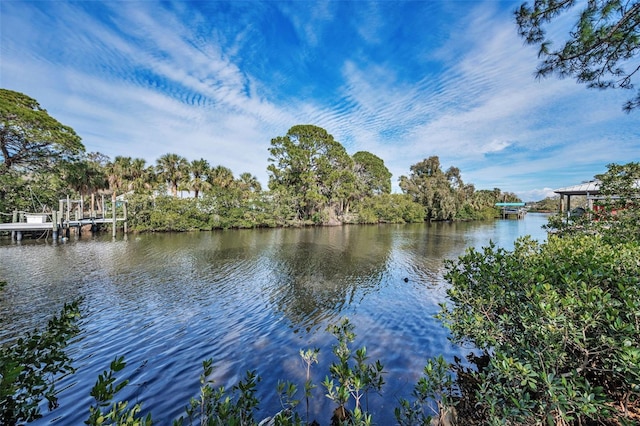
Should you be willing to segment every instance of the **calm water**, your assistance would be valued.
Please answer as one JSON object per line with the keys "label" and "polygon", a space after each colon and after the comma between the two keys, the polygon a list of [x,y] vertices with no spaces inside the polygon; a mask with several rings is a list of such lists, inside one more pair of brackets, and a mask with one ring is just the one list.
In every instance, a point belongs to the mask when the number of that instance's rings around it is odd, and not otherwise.
{"label": "calm water", "polygon": [[81,333],[68,348],[78,372],[59,381],[60,407],[34,424],[82,425],[92,401],[89,392],[98,376],[116,355],[125,355],[128,364],[124,373],[132,382],[119,396],[143,403],[144,412],[151,412],[156,424],[167,425],[183,413],[189,398],[198,394],[202,359],[214,358],[216,384],[228,387],[254,368],[262,378],[258,392],[263,401],[257,419],[276,413],[279,408],[275,387],[279,379],[291,380],[303,386],[305,370],[298,353],[303,348],[320,347],[320,363],[312,368],[313,379],[318,386],[312,404],[312,416],[325,426],[333,408],[319,384],[328,372],[334,338],[324,329],[347,316],[356,327],[357,339],[353,348],[365,345],[372,360],[380,359],[387,371],[382,396],[369,397],[369,406],[378,425],[394,424],[393,410],[399,397],[408,397],[428,358],[440,354],[451,360],[454,355],[463,356],[467,351],[449,344],[446,331],[432,316],[439,310],[438,303],[445,300],[446,283],[442,280],[443,260],[455,258],[469,246],[484,247],[491,241],[510,249],[517,236],[530,235],[542,241],[546,216],[530,213],[525,220],[499,220],[495,222],[335,227],[300,229],[244,230],[179,234],[157,234],[86,237],[55,245],[42,241],[0,242],[0,279],[9,282],[0,299],[0,342],[7,341],[34,327],[42,328],[49,316],[58,312],[64,303],[83,295]]}

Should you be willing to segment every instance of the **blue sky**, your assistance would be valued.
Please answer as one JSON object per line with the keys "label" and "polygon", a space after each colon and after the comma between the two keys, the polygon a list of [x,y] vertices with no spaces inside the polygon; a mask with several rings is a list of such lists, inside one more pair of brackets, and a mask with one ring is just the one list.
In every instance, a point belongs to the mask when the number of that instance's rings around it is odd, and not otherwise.
{"label": "blue sky", "polygon": [[[395,192],[400,175],[408,175],[410,166],[430,156],[438,155],[444,169],[454,165],[461,170],[463,180],[479,189],[499,189],[514,192],[526,201],[545,198],[554,189],[579,183],[607,170],[606,164],[640,161],[639,112],[625,114],[621,107],[632,91],[594,91],[567,79],[534,79],[537,54],[518,37],[513,15],[520,2],[478,1],[336,1],[330,2],[228,1],[170,2],[140,1],[1,1],[0,6],[0,86],[30,95],[61,122],[74,128],[89,152],[145,158],[152,165],[162,154],[177,153],[191,160],[201,159],[231,168],[236,176],[245,171],[255,175],[266,186],[269,142],[296,124],[313,124],[324,128],[352,154],[363,149],[381,157],[391,172]],[[567,19],[553,30],[562,35],[571,21]]]}

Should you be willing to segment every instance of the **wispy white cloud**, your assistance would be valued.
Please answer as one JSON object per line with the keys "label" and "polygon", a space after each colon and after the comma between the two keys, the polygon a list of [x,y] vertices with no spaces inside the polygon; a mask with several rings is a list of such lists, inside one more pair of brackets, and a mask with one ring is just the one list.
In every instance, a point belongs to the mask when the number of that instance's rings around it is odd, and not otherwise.
{"label": "wispy white cloud", "polygon": [[336,10],[336,3],[328,1],[319,1],[311,3],[285,3],[279,4],[280,9],[290,19],[291,23],[296,30],[302,43],[306,44],[311,47],[315,47],[322,42],[323,32],[329,30],[328,26],[334,21]]}
{"label": "wispy white cloud", "polygon": [[529,190],[529,191],[520,192],[520,198],[526,201],[538,201],[547,198],[559,197],[554,191],[555,188],[550,188],[544,187],[546,188]]}
{"label": "wispy white cloud", "polygon": [[323,2],[311,5],[303,3],[195,3],[118,2],[114,3],[74,2],[37,3],[14,1],[3,3],[1,43],[0,85],[35,96],[54,116],[78,131],[89,151],[145,158],[149,163],[170,151],[191,159],[203,158],[231,168],[236,174],[249,170],[265,183],[269,141],[297,123],[311,123],[325,128],[351,152],[367,150],[382,158],[396,178],[409,172],[409,166],[431,155],[439,155],[444,167],[455,165],[462,170],[463,178],[481,188],[500,188],[522,194],[547,193],[549,188],[569,185],[603,171],[607,163],[638,160],[637,118],[619,112],[625,93],[589,91],[569,80],[535,80],[536,54],[517,37],[511,13],[502,3],[485,2],[474,5],[444,2],[367,3]]}

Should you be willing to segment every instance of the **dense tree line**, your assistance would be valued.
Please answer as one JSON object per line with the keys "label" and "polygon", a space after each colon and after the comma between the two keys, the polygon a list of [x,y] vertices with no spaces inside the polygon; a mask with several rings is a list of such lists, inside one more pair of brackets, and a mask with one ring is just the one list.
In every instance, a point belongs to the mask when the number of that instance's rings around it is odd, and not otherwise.
{"label": "dense tree line", "polygon": [[[449,303],[443,303],[438,316],[450,330],[453,342],[472,344],[467,363],[455,358],[452,365],[441,356],[429,359],[409,398],[399,398],[393,412],[399,426],[438,424],[543,426],[548,425],[632,425],[640,420],[640,266],[639,191],[640,163],[623,165],[611,165],[608,172],[600,177],[605,198],[598,202],[597,221],[560,217],[556,231],[546,242],[536,242],[527,237],[517,240],[512,252],[491,244],[481,249],[470,248],[460,259],[446,261]],[[319,349],[300,350],[302,368],[307,369],[304,384],[280,380],[277,385],[280,407],[260,407],[258,371],[249,371],[235,385],[215,387],[210,377],[214,366],[211,360],[204,360],[200,392],[188,402],[184,415],[174,420],[174,425],[317,425],[317,421],[310,416],[310,408],[314,403],[312,389],[320,386],[335,405],[330,425],[362,426],[375,424],[366,399],[369,392],[383,392],[385,371],[381,360],[370,361],[365,347],[354,349],[355,327],[346,319],[327,328],[336,338],[328,374],[316,374],[312,368],[319,356]],[[46,331],[30,333],[28,337],[0,348],[0,417],[7,425],[39,419],[45,398],[52,410],[57,402],[54,377],[73,369],[64,348],[69,339],[77,333],[78,302],[72,303],[50,321]],[[99,376],[90,394],[95,398],[86,425],[152,425],[152,413],[142,415],[143,402],[121,401],[118,393],[128,385],[127,377],[121,377],[125,359],[116,356],[110,367]]]}
{"label": "dense tree line", "polygon": [[476,191],[473,184],[465,184],[461,178],[460,169],[452,166],[443,172],[438,156],[432,156],[410,167],[410,177],[400,176],[400,186],[403,191],[413,197],[414,200],[424,206],[427,220],[476,219],[481,217],[490,218],[495,214],[494,207],[497,202],[514,202],[520,200],[514,193],[504,193],[499,189]]}
{"label": "dense tree line", "polygon": [[131,228],[138,231],[205,230],[216,228],[294,226],[315,224],[420,222],[426,220],[486,219],[496,217],[495,202],[518,199],[514,194],[504,194],[497,188],[490,190],[476,190],[473,185],[463,183],[460,170],[454,166],[442,172],[438,157],[433,156],[410,167],[411,175],[400,177],[400,186],[405,194],[391,194],[391,174],[381,158],[370,152],[362,151],[349,155],[343,145],[324,129],[313,125],[295,125],[285,135],[273,138],[269,148],[268,189],[263,189],[256,177],[247,172],[235,177],[230,169],[222,165],[213,166],[204,158],[190,161],[177,153],[166,153],[148,165],[145,159],[119,156],[112,159],[100,153],[86,153],[79,136],[72,129],[57,122],[36,101],[21,93],[0,89],[0,212],[57,210],[58,199],[87,197],[91,194],[105,194],[113,200],[124,198],[128,202]]}

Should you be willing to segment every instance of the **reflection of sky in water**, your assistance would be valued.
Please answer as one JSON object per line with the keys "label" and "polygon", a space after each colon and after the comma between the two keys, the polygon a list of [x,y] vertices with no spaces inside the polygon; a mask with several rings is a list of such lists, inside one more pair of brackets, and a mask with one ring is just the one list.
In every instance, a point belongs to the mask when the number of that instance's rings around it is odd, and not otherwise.
{"label": "reflection of sky in water", "polygon": [[[320,347],[320,364],[313,368],[316,385],[322,381],[332,359],[333,337],[324,331],[327,325],[347,315],[354,323],[358,337],[356,345],[366,345],[372,360],[381,359],[388,372],[383,397],[370,397],[377,424],[394,423],[393,410],[398,398],[409,394],[428,357],[443,353],[448,359],[466,352],[449,344],[445,329],[432,317],[445,297],[446,283],[442,281],[443,259],[456,259],[468,246],[483,247],[491,240],[509,249],[515,237],[526,233],[543,240],[545,217],[530,214],[525,221],[503,220],[485,223],[451,223],[209,232],[181,234],[145,234],[112,241],[110,237],[87,238],[55,246],[30,242],[0,246],[0,276],[9,282],[0,302],[0,341],[8,340],[35,326],[42,327],[47,316],[58,312],[63,303],[83,295],[82,335],[69,347],[78,372],[61,380],[60,408],[33,424],[81,424],[87,418],[84,408],[92,404],[88,392],[99,374],[116,355],[126,355],[131,383],[120,396],[144,401],[144,408],[151,411],[157,424],[168,424],[181,414],[190,397],[196,395],[202,359],[212,357],[217,366],[214,375],[218,385],[227,385],[243,376],[246,369],[256,369],[264,377],[259,390],[264,402],[259,415],[270,415],[280,407],[274,389],[279,378],[304,382],[304,369],[297,353],[301,348]],[[325,424],[332,407],[319,385],[312,406],[316,419]]]}

